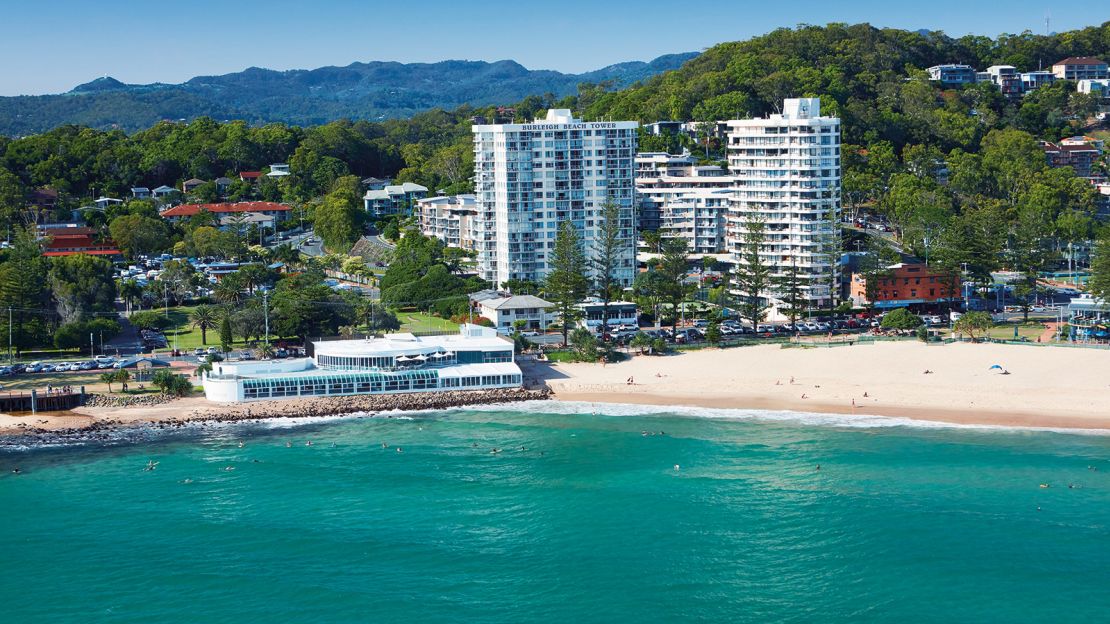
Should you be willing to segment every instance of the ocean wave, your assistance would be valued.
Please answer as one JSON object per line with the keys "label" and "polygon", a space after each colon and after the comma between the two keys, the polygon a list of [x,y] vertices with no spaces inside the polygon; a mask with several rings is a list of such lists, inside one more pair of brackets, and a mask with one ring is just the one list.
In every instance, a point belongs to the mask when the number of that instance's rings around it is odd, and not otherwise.
{"label": "ocean wave", "polygon": [[710,408],[680,405],[661,406],[657,405],[571,401],[527,401],[519,403],[459,407],[451,410],[479,411],[524,411],[555,414],[582,415],[594,415],[610,417],[642,417],[649,416],[698,418],[741,421],[756,421],[844,428],[874,429],[883,428],[949,429],[1008,432],[1044,432],[1085,435],[1110,436],[1110,430],[1098,429],[969,424],[866,414],[846,414],[741,408]]}

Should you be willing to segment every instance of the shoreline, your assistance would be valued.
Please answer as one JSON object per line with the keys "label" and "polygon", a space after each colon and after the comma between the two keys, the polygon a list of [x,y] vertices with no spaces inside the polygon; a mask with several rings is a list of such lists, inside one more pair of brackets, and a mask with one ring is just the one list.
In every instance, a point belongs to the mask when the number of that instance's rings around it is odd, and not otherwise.
{"label": "shoreline", "polygon": [[165,430],[179,429],[188,426],[284,419],[308,421],[315,418],[363,413],[375,414],[384,412],[433,410],[476,405],[498,404],[549,399],[549,390],[509,389],[486,390],[378,395],[327,396],[237,403],[212,403],[201,397],[180,398],[161,403],[107,407],[83,406],[68,412],[43,413],[23,416],[0,415],[0,446],[42,442],[60,443],[98,441],[109,441],[115,433],[146,428]]}
{"label": "shoreline", "polygon": [[1031,412],[1025,413],[978,410],[943,410],[914,407],[882,406],[875,404],[855,408],[819,402],[785,402],[767,397],[722,397],[663,395],[645,393],[616,395],[611,393],[585,392],[557,392],[550,398],[555,402],[596,403],[610,405],[629,405],[658,407],[664,409],[668,407],[803,413],[870,418],[903,419],[923,423],[1033,430],[1051,430],[1098,431],[1110,434],[1110,416],[1098,422],[1085,417],[1049,416]]}

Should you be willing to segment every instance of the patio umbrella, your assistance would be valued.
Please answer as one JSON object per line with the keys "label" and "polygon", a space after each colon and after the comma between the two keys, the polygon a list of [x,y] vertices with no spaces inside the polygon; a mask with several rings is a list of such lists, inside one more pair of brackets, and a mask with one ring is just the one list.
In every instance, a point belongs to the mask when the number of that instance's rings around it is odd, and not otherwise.
{"label": "patio umbrella", "polygon": [[409,359],[411,359],[420,361],[424,361],[428,359],[427,356],[423,355],[416,355]]}

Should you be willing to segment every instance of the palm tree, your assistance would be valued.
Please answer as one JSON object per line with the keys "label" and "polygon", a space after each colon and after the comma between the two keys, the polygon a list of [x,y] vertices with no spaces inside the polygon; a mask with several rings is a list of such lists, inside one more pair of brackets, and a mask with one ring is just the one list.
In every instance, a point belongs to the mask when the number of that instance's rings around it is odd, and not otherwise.
{"label": "palm tree", "polygon": [[116,379],[116,372],[106,372],[99,375],[100,381],[107,384],[109,393],[113,392],[112,388],[112,384]]}
{"label": "palm tree", "polygon": [[202,330],[202,344],[207,344],[207,330],[216,328],[218,324],[219,316],[216,309],[213,306],[203,305],[195,308],[192,313],[190,318],[192,327]]}

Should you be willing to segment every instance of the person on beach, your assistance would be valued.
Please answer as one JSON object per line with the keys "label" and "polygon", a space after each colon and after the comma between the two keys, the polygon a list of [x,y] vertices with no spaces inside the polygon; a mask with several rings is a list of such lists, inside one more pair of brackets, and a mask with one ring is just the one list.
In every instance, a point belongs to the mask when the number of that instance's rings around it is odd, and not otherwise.
{"label": "person on beach", "polygon": [[806,394],[804,392],[801,396],[802,399],[806,399],[808,398]]}

